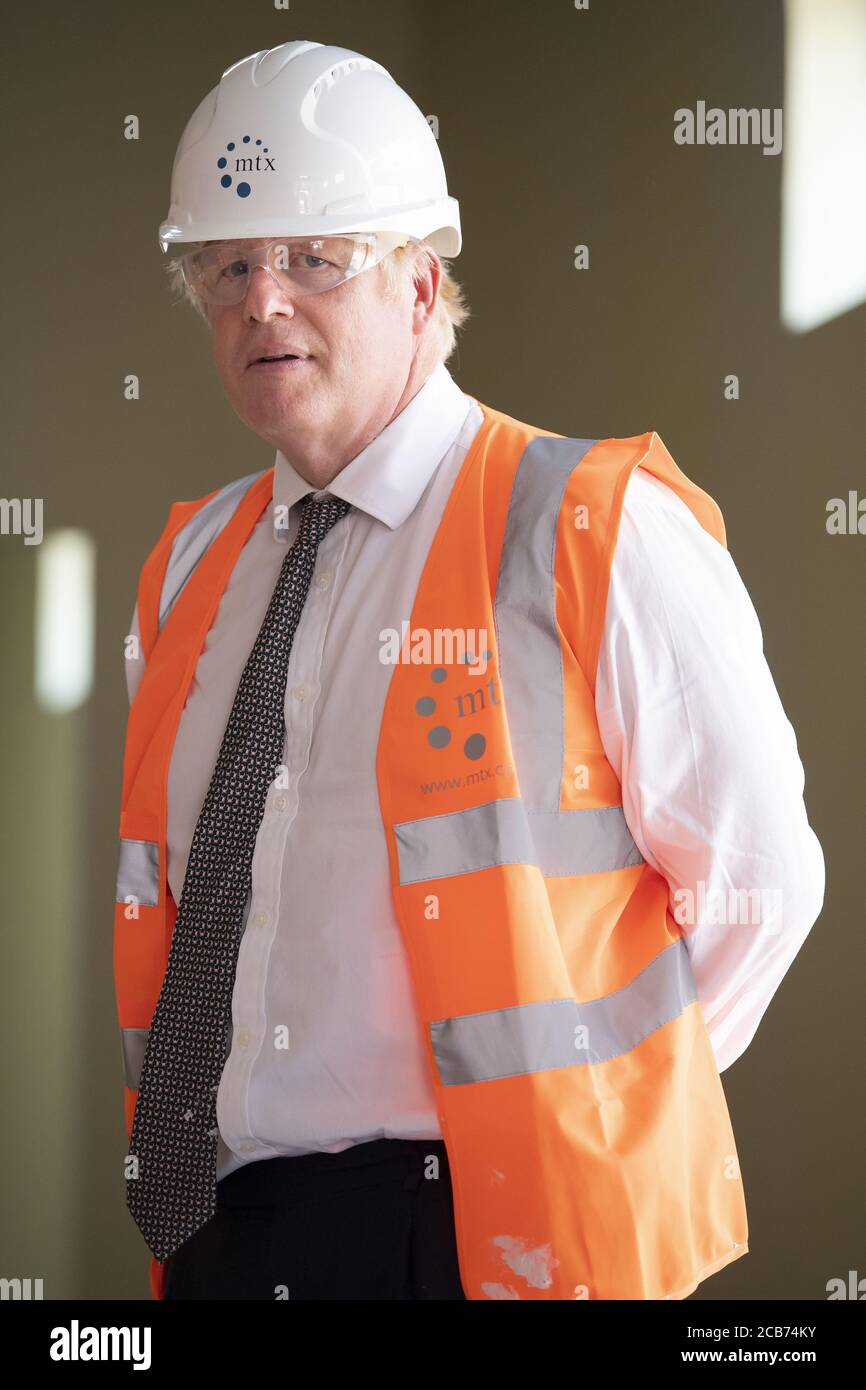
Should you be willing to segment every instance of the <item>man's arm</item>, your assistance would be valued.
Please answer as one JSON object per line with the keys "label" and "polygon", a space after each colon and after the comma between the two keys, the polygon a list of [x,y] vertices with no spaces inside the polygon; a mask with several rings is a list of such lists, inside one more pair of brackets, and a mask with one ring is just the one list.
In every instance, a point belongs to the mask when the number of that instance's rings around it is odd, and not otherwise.
{"label": "man's arm", "polygon": [[760,623],[730,554],[703,528],[673,490],[639,468],[629,481],[613,563],[598,669],[596,706],[605,753],[621,781],[625,819],[642,854],[669,881],[672,913],[683,928],[703,1012],[719,1070],[729,1067],[748,1046],[768,1005],[820,911],[824,893],[824,860],[820,844],[809,826],[803,798],[804,776],[793,729],[786,717],[765,658]]}

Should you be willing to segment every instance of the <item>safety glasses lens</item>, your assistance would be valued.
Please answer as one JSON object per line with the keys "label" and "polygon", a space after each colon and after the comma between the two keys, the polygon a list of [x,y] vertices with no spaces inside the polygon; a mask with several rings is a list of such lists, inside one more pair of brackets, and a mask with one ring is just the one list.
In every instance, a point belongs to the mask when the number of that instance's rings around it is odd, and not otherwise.
{"label": "safety glasses lens", "polygon": [[252,269],[257,265],[267,266],[278,283],[297,293],[315,293],[333,288],[363,268],[373,253],[374,243],[370,238],[334,237],[280,240],[255,249],[228,243],[216,243],[192,253],[184,259],[184,272],[192,289],[210,302],[233,303],[244,298]]}

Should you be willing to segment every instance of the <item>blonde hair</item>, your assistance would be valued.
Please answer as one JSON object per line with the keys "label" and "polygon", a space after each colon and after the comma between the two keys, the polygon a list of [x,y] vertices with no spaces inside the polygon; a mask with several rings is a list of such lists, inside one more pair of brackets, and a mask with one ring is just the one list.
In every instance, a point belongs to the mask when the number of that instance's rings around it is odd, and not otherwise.
{"label": "blonde hair", "polygon": [[416,279],[416,272],[426,256],[436,257],[441,267],[441,280],[431,329],[436,345],[435,361],[444,362],[452,355],[457,343],[457,333],[471,313],[463,288],[451,275],[450,261],[438,255],[428,241],[420,241],[396,249],[380,262],[387,298],[398,298],[405,288]]}
{"label": "blonde hair", "polygon": [[[457,333],[471,313],[463,288],[451,275],[450,261],[438,255],[429,242],[421,241],[396,248],[375,268],[381,272],[385,298],[397,299],[417,277],[417,272],[425,256],[436,257],[441,267],[441,277],[436,307],[430,330],[433,336],[435,362],[444,362],[451,356],[457,344]],[[180,257],[175,257],[166,264],[165,269],[170,281],[170,288],[177,297],[175,302],[187,301],[206,324],[208,320],[206,307],[185,282]]]}

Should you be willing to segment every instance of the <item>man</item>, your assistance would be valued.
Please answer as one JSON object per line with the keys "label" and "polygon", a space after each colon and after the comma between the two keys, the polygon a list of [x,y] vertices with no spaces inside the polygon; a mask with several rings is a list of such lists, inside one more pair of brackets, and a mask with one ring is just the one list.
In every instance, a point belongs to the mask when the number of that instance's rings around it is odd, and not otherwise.
{"label": "man", "polygon": [[446,262],[461,249],[459,215],[425,117],[379,65],[349,50],[293,42],[235,64],[192,116],[175,159],[171,211],[160,237],[193,245],[180,262],[185,288],[208,324],[226,397],[251,430],[277,449],[274,467],[175,506],[141,573],[127,665],[132,702],[126,743],[115,932],[117,991],[126,1070],[127,1202],[149,1245],[157,1298],[681,1298],[748,1248],[744,1190],[719,1072],[740,1056],[821,907],[824,860],[803,808],[803,766],[764,658],[758,621],[727,550],[719,507],[678,468],[658,436],[570,440],[506,416],[460,391],[444,364],[467,310]]}

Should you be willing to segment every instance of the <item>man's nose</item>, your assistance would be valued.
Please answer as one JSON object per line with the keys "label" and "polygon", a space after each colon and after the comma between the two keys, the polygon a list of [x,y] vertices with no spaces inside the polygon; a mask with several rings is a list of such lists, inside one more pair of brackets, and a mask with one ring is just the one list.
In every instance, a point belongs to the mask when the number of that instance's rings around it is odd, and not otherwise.
{"label": "man's nose", "polygon": [[268,266],[256,265],[249,271],[249,281],[244,300],[244,315],[259,320],[269,317],[275,313],[282,313],[291,317],[294,312],[294,306],[290,290],[278,280],[273,271]]}

